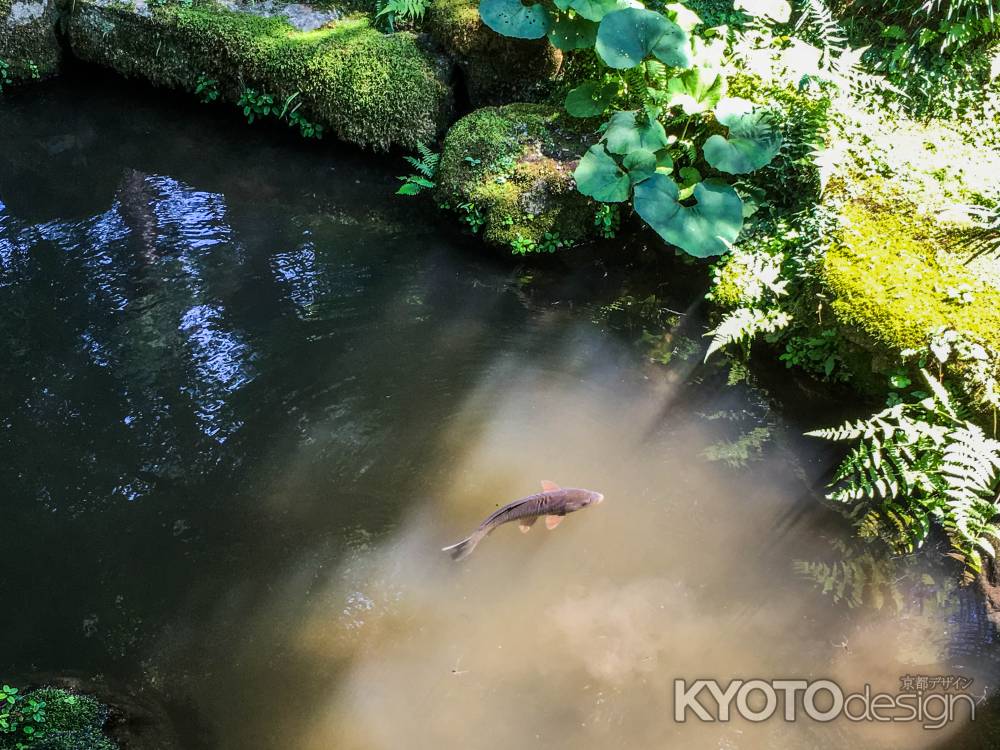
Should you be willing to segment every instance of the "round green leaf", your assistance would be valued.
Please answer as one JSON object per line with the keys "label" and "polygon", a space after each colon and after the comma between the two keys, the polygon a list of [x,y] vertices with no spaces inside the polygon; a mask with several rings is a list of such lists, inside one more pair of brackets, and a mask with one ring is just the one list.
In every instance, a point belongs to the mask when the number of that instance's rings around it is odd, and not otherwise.
{"label": "round green leaf", "polygon": [[632,111],[616,112],[609,121],[603,138],[606,142],[608,151],[617,154],[625,154],[640,148],[655,152],[667,145],[667,137],[663,127],[656,119],[648,119],[642,122],[637,122],[637,113]]}
{"label": "round green leaf", "polygon": [[583,118],[596,116],[603,113],[613,100],[617,91],[617,84],[598,81],[587,81],[568,93],[564,105],[567,111],[571,116]]}
{"label": "round green leaf", "polygon": [[699,183],[694,187],[693,194],[696,204],[689,207],[680,203],[678,185],[664,174],[658,173],[635,186],[634,205],[636,212],[666,241],[697,257],[707,257],[724,253],[739,235],[743,221],[741,200],[732,187],[720,181],[707,181]]}
{"label": "round green leaf", "polygon": [[525,5],[519,0],[481,0],[479,8],[480,15],[485,25],[494,31],[505,36],[526,39],[540,39],[548,33],[551,23],[548,13],[541,4]]}
{"label": "round green leaf", "polygon": [[579,16],[572,18],[566,15],[561,15],[554,22],[548,34],[550,42],[559,49],[566,51],[591,48],[595,44],[598,25]]}
{"label": "round green leaf", "polygon": [[639,8],[626,8],[606,14],[601,20],[596,41],[596,49],[600,57],[610,68],[623,69],[636,67],[650,54],[666,64],[674,67],[689,68],[691,63],[691,48],[688,34],[678,25],[657,12]]}
{"label": "round green leaf", "polygon": [[577,14],[585,19],[596,22],[600,21],[609,13],[618,9],[618,5],[617,0],[570,0],[569,5]]}
{"label": "round green leaf", "polygon": [[646,149],[640,148],[629,153],[623,160],[623,165],[629,176],[630,180],[634,185],[650,177],[656,172],[657,166],[657,157],[653,152]]}
{"label": "round green leaf", "polygon": [[623,202],[629,198],[630,181],[628,176],[608,153],[602,145],[594,145],[586,152],[574,172],[574,176],[579,192],[601,202]]}
{"label": "round green leaf", "polygon": [[667,85],[668,96],[667,107],[680,106],[685,114],[692,115],[707,111],[716,106],[724,94],[726,87],[726,79],[717,71],[704,68],[695,68],[685,72],[669,81]]}
{"label": "round green leaf", "polygon": [[716,119],[730,129],[728,138],[717,134],[710,137],[703,146],[703,153],[707,163],[718,170],[732,174],[745,174],[765,166],[775,157],[780,149],[782,141],[780,134],[774,126],[767,112],[754,109],[753,105],[745,100],[733,98],[720,101],[715,110]]}
{"label": "round green leaf", "polygon": [[676,23],[683,29],[688,32],[692,30],[703,23],[702,19],[696,13],[680,3],[674,3],[666,5],[665,9],[669,14],[672,20]]}

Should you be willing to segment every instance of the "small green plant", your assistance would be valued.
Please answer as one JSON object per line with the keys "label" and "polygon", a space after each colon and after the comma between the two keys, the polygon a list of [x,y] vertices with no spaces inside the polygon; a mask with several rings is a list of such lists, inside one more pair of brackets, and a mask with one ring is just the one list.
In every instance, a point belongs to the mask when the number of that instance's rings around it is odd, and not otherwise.
{"label": "small green plant", "polygon": [[430,0],[377,0],[377,8],[376,19],[384,22],[389,31],[395,31],[397,26],[408,25],[413,25],[422,21],[430,5]]}
{"label": "small green plant", "polygon": [[288,117],[289,125],[294,128],[298,128],[301,136],[305,138],[310,138],[321,139],[323,135],[324,127],[309,120],[297,110],[293,110]]}
{"label": "small green plant", "polygon": [[218,100],[220,93],[218,87],[218,80],[210,77],[203,73],[199,75],[194,92],[195,96],[203,103],[208,104]]}
{"label": "small green plant", "polygon": [[805,336],[793,335],[788,340],[784,351],[779,358],[789,368],[796,366],[800,367],[827,380],[845,382],[850,379],[850,372],[839,353],[839,341],[836,329],[824,329],[815,336]]}
{"label": "small green plant", "polygon": [[32,80],[40,80],[41,77],[39,69],[37,65],[34,61],[29,60],[27,64],[29,75]]}
{"label": "small green plant", "polygon": [[437,185],[434,181],[440,161],[440,154],[433,152],[429,147],[422,143],[417,143],[418,156],[407,155],[403,157],[416,171],[412,174],[398,177],[404,183],[396,192],[400,195],[416,195],[426,189],[432,189]]}
{"label": "small green plant", "polygon": [[280,110],[277,106],[272,95],[257,91],[251,88],[244,88],[237,102],[248,122],[252,124],[255,120],[279,114]]}
{"label": "small green plant", "polygon": [[934,523],[941,526],[950,540],[952,556],[964,563],[966,581],[981,570],[983,554],[995,558],[994,541],[1000,535],[997,487],[1000,476],[1000,442],[987,436],[981,428],[961,416],[961,411],[942,384],[922,369],[931,395],[916,403],[897,403],[864,420],[849,422],[837,428],[812,431],[809,435],[837,441],[857,441],[837,471],[828,499],[841,507],[856,525],[862,537],[883,539],[899,552],[910,552],[924,544]]}
{"label": "small green plant", "polygon": [[594,220],[594,225],[597,230],[598,235],[606,239],[611,239],[616,236],[620,226],[620,212],[616,205],[608,203],[601,203],[595,213]]}
{"label": "small green plant", "polygon": [[485,223],[485,218],[480,208],[475,204],[471,202],[465,202],[458,205],[458,209],[462,212],[462,221],[467,224],[473,233],[477,233]]}
{"label": "small green plant", "polygon": [[0,58],[0,93],[2,93],[5,86],[12,85],[13,81],[10,75],[10,65],[5,61]]}

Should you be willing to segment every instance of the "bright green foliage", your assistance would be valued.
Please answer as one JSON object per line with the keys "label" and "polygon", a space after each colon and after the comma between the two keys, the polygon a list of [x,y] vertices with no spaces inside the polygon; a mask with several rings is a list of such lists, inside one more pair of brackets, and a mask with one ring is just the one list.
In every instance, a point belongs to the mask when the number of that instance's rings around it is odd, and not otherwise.
{"label": "bright green foliage", "polygon": [[829,381],[846,381],[850,379],[850,373],[840,353],[840,345],[836,329],[823,329],[815,335],[794,335],[789,338],[779,360],[785,362],[788,368],[798,366]]}
{"label": "bright green foliage", "polygon": [[506,36],[523,39],[539,39],[545,37],[551,26],[551,21],[544,7],[539,4],[525,5],[519,0],[481,0],[480,13],[485,24],[498,33]]}
{"label": "bright green foliage", "polygon": [[430,0],[378,0],[376,18],[384,20],[390,31],[395,31],[397,26],[418,23],[422,21],[430,5]]}
{"label": "bright green foliage", "polygon": [[45,688],[29,691],[23,691],[4,683],[0,687],[0,750],[118,750],[116,745],[100,731],[107,717],[107,709],[91,697],[80,695],[58,688]]}
{"label": "bright green foliage", "polygon": [[69,21],[69,40],[74,53],[84,60],[106,65],[127,76],[144,78],[154,83],[194,91],[201,76],[218,81],[219,99],[236,103],[246,91],[272,98],[273,103],[244,101],[256,119],[266,105],[268,111],[295,96],[296,112],[310,123],[332,129],[340,139],[383,150],[395,145],[414,148],[418,142],[430,142],[438,135],[450,113],[451,94],[445,82],[446,72],[435,57],[424,51],[410,34],[383,35],[362,18],[348,18],[316,31],[299,32],[281,18],[264,18],[211,6],[154,8],[147,17],[131,9],[79,0]]}
{"label": "bright green foliage", "polygon": [[757,170],[771,162],[777,154],[782,142],[780,135],[775,129],[768,114],[754,107],[746,100],[731,98],[721,101],[715,109],[716,120],[729,128],[729,138],[716,134],[708,138],[703,147],[705,159],[713,168],[732,174],[745,174]]}
{"label": "bright green foliage", "polygon": [[218,88],[218,80],[202,74],[198,78],[194,91],[195,94],[202,103],[211,103],[217,100],[220,95]]}
{"label": "bright green foliage", "polygon": [[417,144],[419,157],[407,155],[403,158],[417,171],[412,175],[398,177],[404,183],[396,192],[401,195],[415,195],[426,189],[431,189],[436,186],[434,180],[440,160],[440,154],[434,152],[424,144]]}
{"label": "bright green foliage", "polygon": [[865,536],[878,537],[888,541],[901,551],[910,551],[922,545],[935,522],[943,527],[950,540],[954,555],[964,563],[969,578],[981,569],[983,554],[996,556],[992,540],[1000,534],[994,520],[998,514],[997,492],[1000,475],[1000,441],[987,437],[980,427],[962,418],[943,386],[923,370],[931,395],[916,404],[899,403],[863,420],[846,423],[838,428],[813,431],[810,435],[838,441],[858,441],[838,469],[829,499],[843,507]]}
{"label": "bright green foliage", "polygon": [[[599,142],[584,153],[574,173],[577,188],[584,195],[601,202],[622,203],[632,198],[636,212],[665,240],[700,258],[726,252],[742,229],[744,208],[741,196],[711,173],[745,174],[766,165],[777,155],[783,139],[766,112],[747,103],[742,108],[722,100],[727,84],[721,70],[727,42],[721,33],[711,30],[699,37],[695,32],[702,19],[680,3],[668,4],[662,12],[638,7],[621,7],[611,0],[555,0],[555,10],[542,5],[523,6],[519,0],[481,0],[480,11],[485,23],[501,33],[524,38],[540,38],[547,34],[551,42],[563,49],[584,49],[593,45],[596,76],[582,81],[565,95],[565,108],[571,116],[582,118],[608,116]],[[701,159],[696,140],[706,139]],[[728,139],[717,131],[725,127]]]}
{"label": "bright green foliage", "polygon": [[279,109],[271,95],[247,87],[241,94],[236,105],[241,108],[249,124],[253,123],[255,119],[264,118],[278,114]]}
{"label": "bright green foliage", "polygon": [[658,12],[636,8],[625,8],[608,14],[601,20],[597,35],[595,47],[599,56],[610,68],[619,69],[633,68],[639,65],[650,55],[667,65],[683,69],[691,66],[692,60],[689,36],[681,27]]}
{"label": "bright green foliage", "polygon": [[679,189],[676,183],[664,174],[655,174],[649,179],[636,185],[634,205],[637,213],[665,240],[698,257],[706,257],[725,253],[738,236],[743,223],[742,203],[732,187],[721,181],[703,181],[693,187],[694,204],[688,207],[679,201]]}

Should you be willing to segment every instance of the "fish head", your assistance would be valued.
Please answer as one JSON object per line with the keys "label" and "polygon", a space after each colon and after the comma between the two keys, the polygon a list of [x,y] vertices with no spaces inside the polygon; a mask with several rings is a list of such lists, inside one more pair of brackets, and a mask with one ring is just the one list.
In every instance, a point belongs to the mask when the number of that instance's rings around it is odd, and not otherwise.
{"label": "fish head", "polygon": [[604,500],[604,496],[602,493],[584,489],[580,489],[573,492],[566,502],[566,508],[567,512],[573,512],[592,505],[598,504]]}

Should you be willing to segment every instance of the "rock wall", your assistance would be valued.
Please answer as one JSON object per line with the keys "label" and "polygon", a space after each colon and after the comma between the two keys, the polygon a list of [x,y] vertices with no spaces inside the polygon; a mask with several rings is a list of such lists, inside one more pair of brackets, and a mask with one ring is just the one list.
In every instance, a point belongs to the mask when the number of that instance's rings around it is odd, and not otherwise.
{"label": "rock wall", "polygon": [[412,148],[419,142],[434,142],[453,116],[448,61],[426,49],[412,33],[384,34],[372,27],[364,15],[344,18],[299,4],[266,8],[213,4],[192,6],[147,4],[146,0],[77,0],[68,22],[68,36],[72,52],[81,59],[108,67],[127,77],[144,79],[154,84],[194,92],[200,82],[209,82],[223,100],[236,102],[244,89],[272,96],[279,105],[295,95],[302,116],[329,129],[342,140],[382,151],[394,147]]}
{"label": "rock wall", "polygon": [[0,90],[7,81],[14,82],[48,77],[57,71],[61,60],[61,50],[55,31],[58,15],[55,0],[0,0]]}

